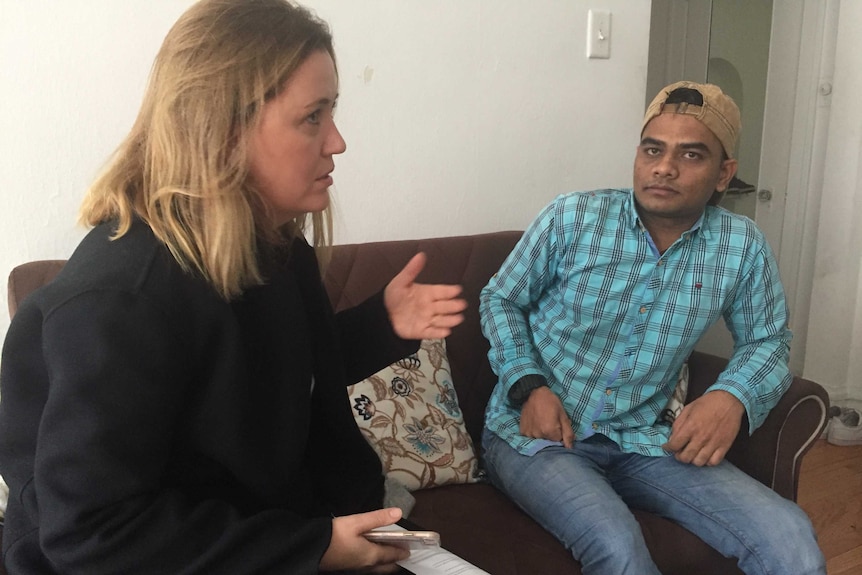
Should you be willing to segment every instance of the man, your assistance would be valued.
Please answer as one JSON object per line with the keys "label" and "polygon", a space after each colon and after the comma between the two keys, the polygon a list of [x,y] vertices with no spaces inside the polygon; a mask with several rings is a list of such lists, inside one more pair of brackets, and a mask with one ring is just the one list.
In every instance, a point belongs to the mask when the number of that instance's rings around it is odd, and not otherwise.
{"label": "man", "polygon": [[[825,564],[808,517],[797,507],[724,460],[747,412],[750,432],[756,429],[789,386],[787,308],[774,257],[764,237],[751,221],[715,206],[738,167],[733,155],[741,126],[737,105],[716,86],[681,81],[663,89],[647,109],[634,164],[633,189],[571,193],[556,198],[537,218],[479,298],[484,332],[491,344],[490,363],[500,378],[486,411],[485,460],[491,480],[571,550],[586,574],[659,574],[629,507],[647,510],[677,522],[723,554],[737,558],[745,574],[825,574]],[[735,339],[734,353],[727,367],[707,393],[684,408],[672,424],[662,417],[684,362],[703,333],[722,316]]]}

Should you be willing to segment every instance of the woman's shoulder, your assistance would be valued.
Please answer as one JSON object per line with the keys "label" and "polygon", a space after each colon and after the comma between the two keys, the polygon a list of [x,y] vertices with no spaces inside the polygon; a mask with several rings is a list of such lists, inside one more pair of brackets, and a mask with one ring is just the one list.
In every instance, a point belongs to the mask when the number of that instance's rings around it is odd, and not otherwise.
{"label": "woman's shoulder", "polygon": [[136,220],[123,235],[116,237],[117,223],[113,221],[103,223],[93,228],[83,239],[70,257],[57,279],[57,283],[72,289],[117,289],[131,291],[139,290],[150,281],[153,275],[170,276],[171,261],[170,255],[146,224]]}
{"label": "woman's shoulder", "polygon": [[136,220],[128,231],[119,237],[115,237],[117,225],[114,221],[103,223],[95,227],[85,236],[55,279],[38,293],[43,307],[50,308],[63,304],[84,295],[103,295],[106,302],[116,297],[149,299],[157,306],[164,306],[182,310],[184,301],[205,297],[210,294],[217,299],[214,291],[207,282],[182,267],[144,222]]}

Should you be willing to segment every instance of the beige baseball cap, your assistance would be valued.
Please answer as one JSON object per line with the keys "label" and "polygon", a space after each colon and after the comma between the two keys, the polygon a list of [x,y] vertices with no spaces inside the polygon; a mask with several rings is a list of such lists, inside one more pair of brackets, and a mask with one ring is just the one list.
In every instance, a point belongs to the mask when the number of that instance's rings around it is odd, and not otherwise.
{"label": "beige baseball cap", "polygon": [[661,90],[648,107],[645,114],[641,134],[653,118],[663,113],[672,113],[692,115],[706,126],[720,141],[728,158],[733,158],[741,129],[740,112],[735,102],[716,85],[682,81],[667,86]]}

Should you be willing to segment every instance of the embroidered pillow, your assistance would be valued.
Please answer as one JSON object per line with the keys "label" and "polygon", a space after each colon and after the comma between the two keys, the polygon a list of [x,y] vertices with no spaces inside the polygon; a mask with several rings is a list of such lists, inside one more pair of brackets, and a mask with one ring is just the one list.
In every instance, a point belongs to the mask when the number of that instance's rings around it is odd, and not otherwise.
{"label": "embroidered pillow", "polygon": [[471,439],[466,430],[452,381],[444,339],[423,341],[417,353],[404,358],[366,379],[348,388],[354,416],[364,436],[380,457],[386,475],[412,490],[458,483],[472,483],[477,479],[478,462]]}
{"label": "embroidered pillow", "polygon": [[681,412],[685,404],[688,390],[689,380],[689,373],[688,364],[686,361],[682,366],[678,375],[677,383],[673,394],[662,412],[661,417],[664,421],[672,425]]}

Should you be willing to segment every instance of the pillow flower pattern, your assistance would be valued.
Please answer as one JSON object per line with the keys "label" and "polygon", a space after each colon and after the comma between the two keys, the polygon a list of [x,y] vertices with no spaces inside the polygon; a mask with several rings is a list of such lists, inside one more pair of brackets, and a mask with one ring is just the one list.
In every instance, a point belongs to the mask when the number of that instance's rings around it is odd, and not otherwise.
{"label": "pillow flower pattern", "polygon": [[476,482],[478,462],[471,439],[464,425],[463,418],[451,380],[451,374],[444,339],[434,340],[424,340],[418,352],[395,363],[348,389],[355,418],[363,434],[380,458],[387,475],[412,490],[456,483]]}

